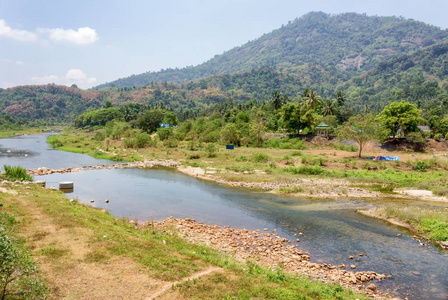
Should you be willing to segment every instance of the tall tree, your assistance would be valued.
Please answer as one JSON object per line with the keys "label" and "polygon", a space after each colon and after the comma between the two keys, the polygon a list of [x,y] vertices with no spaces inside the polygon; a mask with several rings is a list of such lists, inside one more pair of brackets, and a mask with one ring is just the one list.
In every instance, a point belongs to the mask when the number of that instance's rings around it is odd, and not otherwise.
{"label": "tall tree", "polygon": [[359,115],[353,116],[345,123],[337,128],[337,135],[339,140],[351,140],[355,141],[358,146],[358,157],[360,158],[362,154],[362,150],[368,142],[378,140],[384,138],[384,131],[375,119],[375,118],[371,113],[366,115]]}
{"label": "tall tree", "polygon": [[425,121],[421,116],[422,111],[418,109],[416,105],[405,101],[399,102],[392,102],[381,111],[377,118],[390,132],[394,138],[400,128],[405,134],[411,132],[416,131],[418,125],[424,123]]}
{"label": "tall tree", "polygon": [[320,105],[322,100],[320,96],[318,96],[316,92],[314,90],[310,90],[307,94],[305,92],[304,96],[303,101],[306,106],[308,106],[309,109],[315,109]]}

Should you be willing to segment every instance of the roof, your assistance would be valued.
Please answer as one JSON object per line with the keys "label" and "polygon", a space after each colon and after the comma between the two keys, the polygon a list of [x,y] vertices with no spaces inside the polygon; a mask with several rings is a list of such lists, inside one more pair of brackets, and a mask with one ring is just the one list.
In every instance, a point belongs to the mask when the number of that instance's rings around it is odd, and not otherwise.
{"label": "roof", "polygon": [[417,126],[417,128],[418,128],[423,132],[431,132],[430,128],[428,127],[430,126]]}
{"label": "roof", "polygon": [[322,122],[316,126],[316,129],[330,129],[331,127],[325,123],[323,122]]}

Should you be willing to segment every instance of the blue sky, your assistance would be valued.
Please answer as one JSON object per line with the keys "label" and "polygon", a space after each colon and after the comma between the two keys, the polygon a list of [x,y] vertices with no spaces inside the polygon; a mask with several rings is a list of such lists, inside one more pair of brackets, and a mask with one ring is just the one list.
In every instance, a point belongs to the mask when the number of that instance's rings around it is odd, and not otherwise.
{"label": "blue sky", "polygon": [[378,0],[374,1],[352,0],[316,0],[312,1],[292,0],[227,0],[154,1],[150,0],[88,0],[0,0],[0,87],[4,88],[18,85],[55,83],[69,85],[75,83],[83,89],[126,76],[173,67],[181,67],[200,64],[218,54],[257,38],[310,11],[322,11],[328,13],[356,12],[382,16],[401,16],[418,20],[446,29],[448,25],[448,0]]}

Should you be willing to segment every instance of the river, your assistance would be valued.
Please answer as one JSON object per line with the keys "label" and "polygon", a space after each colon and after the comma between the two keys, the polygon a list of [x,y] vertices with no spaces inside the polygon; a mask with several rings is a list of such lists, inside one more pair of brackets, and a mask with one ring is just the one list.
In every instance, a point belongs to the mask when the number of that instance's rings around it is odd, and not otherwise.
{"label": "river", "polygon": [[[47,186],[57,187],[59,181],[74,181],[74,192],[66,195],[70,198],[77,198],[80,202],[109,210],[113,215],[141,221],[152,220],[162,220],[170,216],[178,218],[192,218],[207,224],[227,225],[237,228],[278,230],[280,236],[295,240],[294,234],[300,232],[305,233],[300,239],[300,248],[310,252],[311,261],[322,263],[356,265],[356,271],[370,270],[380,273],[392,274],[392,278],[379,282],[375,282],[379,289],[398,297],[413,299],[448,299],[448,253],[431,245],[420,246],[405,229],[357,214],[356,209],[369,207],[374,204],[348,199],[335,201],[327,200],[307,200],[227,187],[213,183],[205,182],[170,169],[130,169],[96,170],[40,176],[35,180],[47,180]],[[23,136],[0,140],[0,164],[19,165],[26,168],[36,168],[40,167],[59,168],[114,163],[106,160],[97,160],[86,155],[70,153],[50,149],[46,143],[47,134]],[[355,255],[354,261],[349,259],[349,255]],[[109,199],[109,203],[105,203],[105,199]]]}

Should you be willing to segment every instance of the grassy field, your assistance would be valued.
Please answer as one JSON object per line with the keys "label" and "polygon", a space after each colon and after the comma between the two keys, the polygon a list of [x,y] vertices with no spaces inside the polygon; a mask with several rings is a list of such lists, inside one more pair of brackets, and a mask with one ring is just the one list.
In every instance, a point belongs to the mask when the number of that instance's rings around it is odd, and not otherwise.
{"label": "grassy field", "polygon": [[[396,188],[408,188],[430,190],[437,196],[448,196],[448,186],[446,176],[448,169],[448,157],[444,148],[430,152],[390,151],[374,146],[367,147],[363,153],[364,156],[375,156],[379,154],[400,157],[402,161],[377,161],[357,158],[356,147],[326,142],[321,143],[295,142],[295,149],[237,147],[233,150],[225,150],[224,145],[213,145],[213,151],[210,150],[210,144],[188,141],[180,142],[174,149],[155,139],[146,147],[137,149],[125,147],[126,138],[114,140],[109,138],[99,140],[97,131],[90,132],[68,129],[61,135],[50,137],[49,142],[52,146],[62,150],[88,154],[94,157],[107,159],[132,161],[150,159],[175,159],[188,166],[199,167],[215,178],[233,182],[273,182],[292,183],[300,179],[315,181],[324,180],[324,184],[317,184],[285,187],[276,191],[280,193],[295,194],[301,197],[311,195],[318,197],[323,194],[333,192],[338,188],[338,194],[344,197],[356,197],[363,192],[352,195],[346,192],[351,186],[375,192],[371,197],[382,197],[393,198]],[[429,211],[411,203],[396,202],[389,205],[395,210],[385,206],[377,211],[377,216],[395,218],[416,228],[425,236],[431,239],[443,241],[448,234],[448,211],[444,208]],[[273,146],[283,145],[277,141]],[[412,210],[412,218],[407,212]],[[434,222],[428,221],[429,215]]]}
{"label": "grassy field", "polygon": [[14,234],[22,238],[22,242],[31,253],[45,283],[48,299],[142,299],[154,294],[167,284],[183,280],[199,272],[213,268],[220,269],[204,276],[177,284],[162,294],[160,298],[175,299],[361,299],[368,299],[336,284],[326,284],[310,280],[303,277],[286,274],[280,270],[272,271],[249,262],[238,262],[228,256],[203,246],[188,243],[179,237],[173,229],[162,230],[149,226],[144,229],[136,229],[134,224],[124,219],[117,219],[106,212],[82,205],[74,201],[69,201],[61,192],[49,190],[33,185],[20,186],[2,185],[0,192],[0,213],[7,214],[16,220],[13,224],[2,224],[10,229],[14,226]]}

